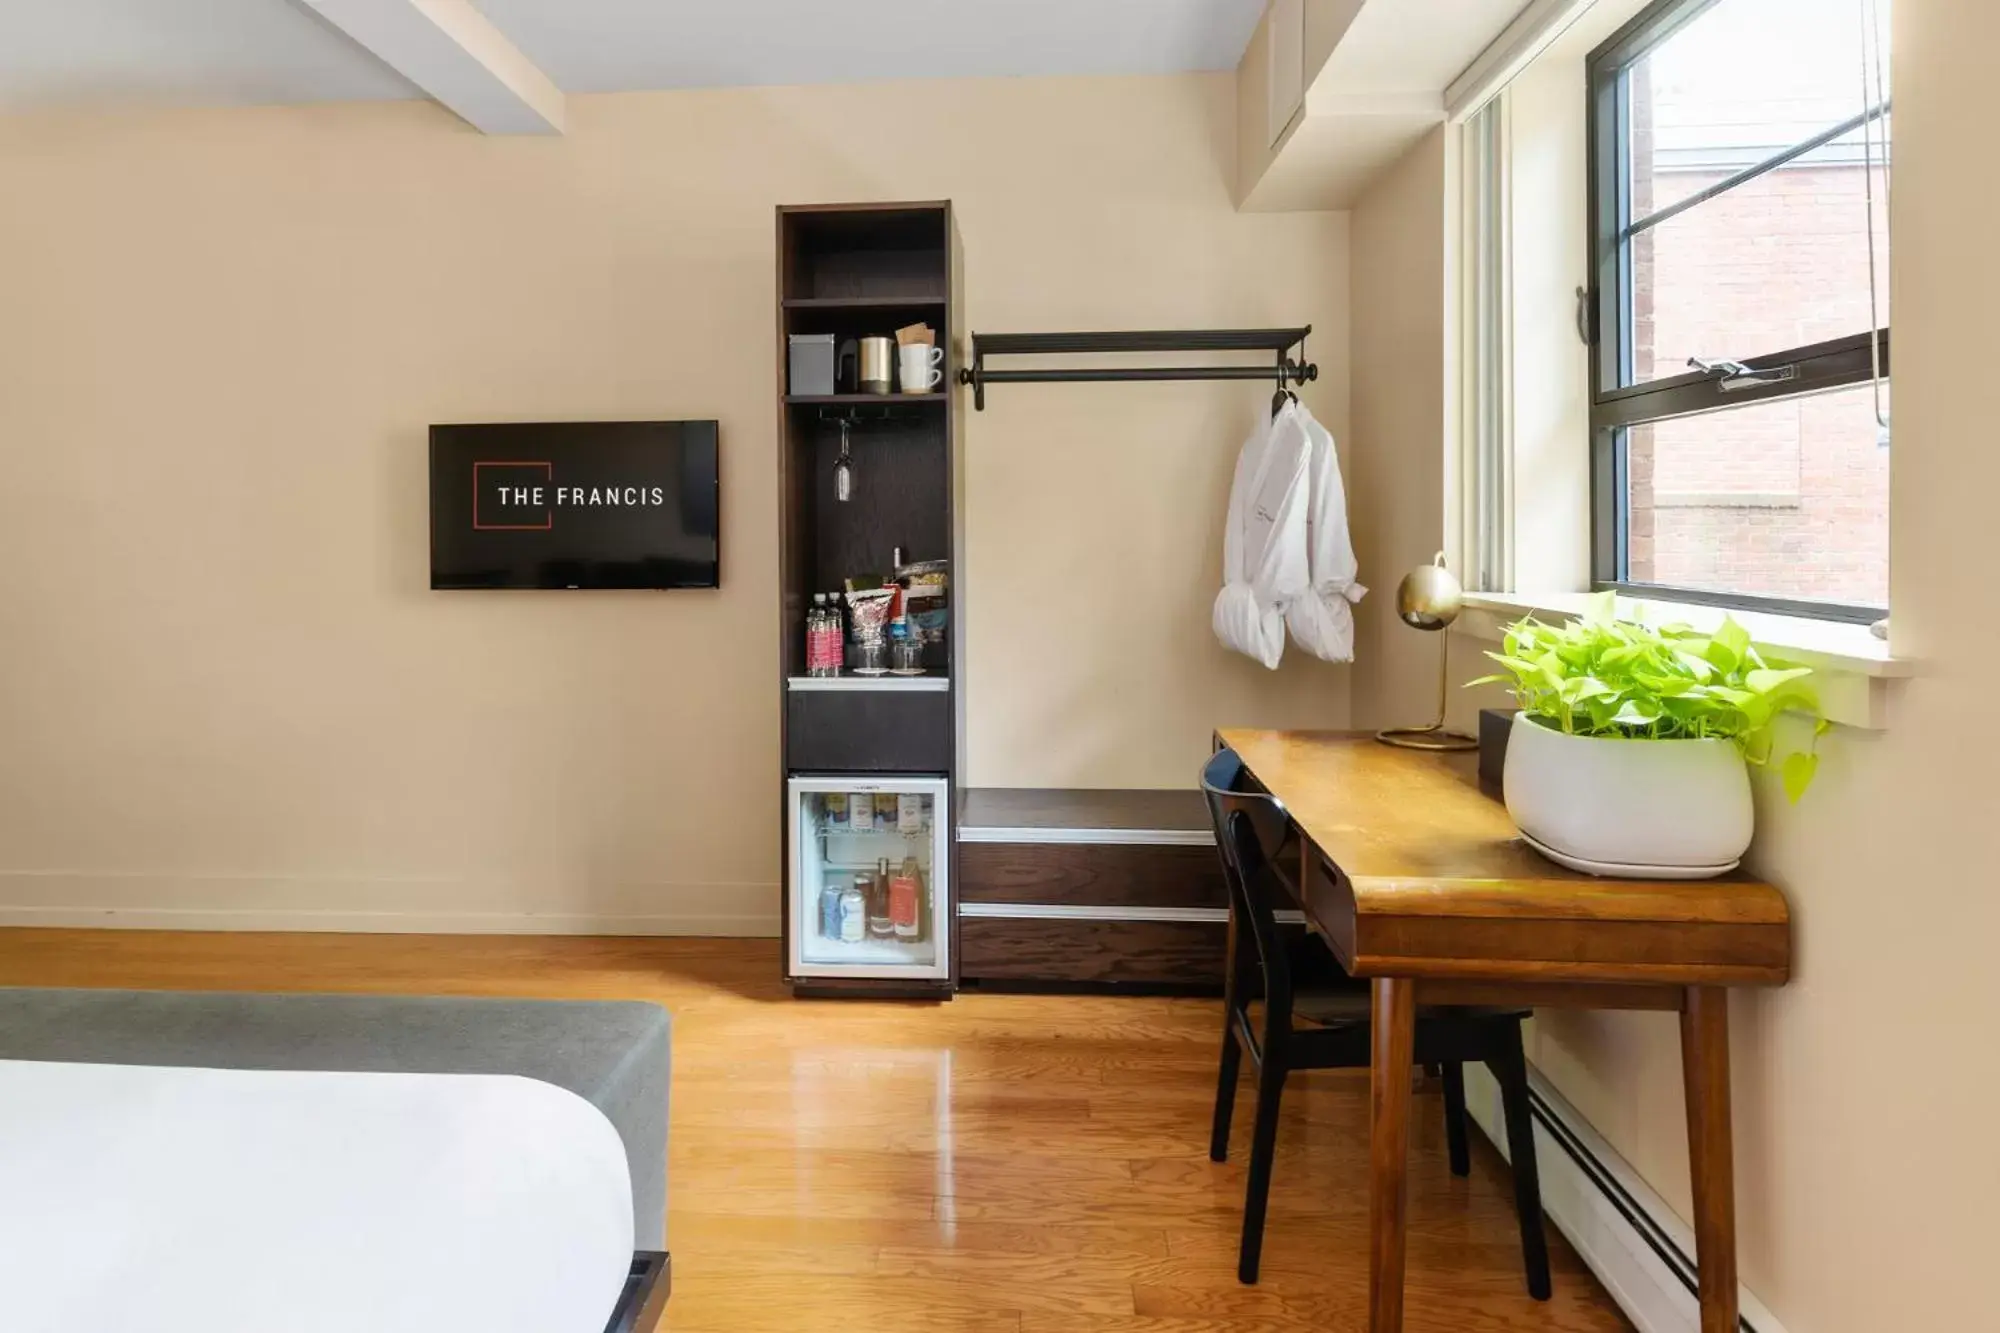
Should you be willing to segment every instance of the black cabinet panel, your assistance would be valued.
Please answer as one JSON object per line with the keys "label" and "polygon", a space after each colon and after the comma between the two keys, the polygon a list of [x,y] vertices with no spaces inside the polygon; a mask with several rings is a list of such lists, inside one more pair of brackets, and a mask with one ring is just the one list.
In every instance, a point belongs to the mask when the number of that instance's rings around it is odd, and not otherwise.
{"label": "black cabinet panel", "polygon": [[1128,907],[1227,908],[1228,893],[1217,851],[1212,847],[1044,843],[997,843],[968,841],[961,844],[962,877],[959,896],[962,902]]}
{"label": "black cabinet panel", "polygon": [[964,918],[961,922],[960,974],[968,981],[1193,986],[1221,991],[1227,948],[1227,925],[1223,922],[1179,922]]}
{"label": "black cabinet panel", "polygon": [[809,690],[790,692],[787,697],[787,760],[791,772],[944,773],[952,770],[953,723],[950,693],[935,691]]}

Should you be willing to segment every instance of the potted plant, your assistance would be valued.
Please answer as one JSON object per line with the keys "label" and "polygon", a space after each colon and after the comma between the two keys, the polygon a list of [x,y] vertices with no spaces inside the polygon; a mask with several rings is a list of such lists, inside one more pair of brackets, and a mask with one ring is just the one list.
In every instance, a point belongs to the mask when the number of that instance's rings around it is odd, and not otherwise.
{"label": "potted plant", "polygon": [[1778,764],[1788,798],[1797,801],[1815,776],[1817,739],[1827,728],[1808,680],[1812,669],[1767,662],[1751,644],[1749,633],[1729,617],[1710,635],[1681,624],[1653,627],[1616,619],[1613,591],[1597,594],[1582,617],[1557,628],[1528,617],[1508,629],[1502,653],[1489,653],[1506,671],[1471,683],[1508,682],[1520,706],[1509,735],[1503,780],[1508,811],[1529,842],[1558,862],[1580,869],[1629,877],[1692,878],[1721,873],[1737,865],[1755,830],[1747,766],[1773,762],[1775,718],[1790,709],[1813,718],[1812,747],[1786,755]]}

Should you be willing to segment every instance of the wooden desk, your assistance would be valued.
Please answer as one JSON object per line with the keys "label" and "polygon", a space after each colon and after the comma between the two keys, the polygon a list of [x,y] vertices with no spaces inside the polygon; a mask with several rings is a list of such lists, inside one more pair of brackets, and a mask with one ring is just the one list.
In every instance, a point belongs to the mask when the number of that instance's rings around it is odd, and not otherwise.
{"label": "wooden desk", "polygon": [[1561,868],[1525,846],[1499,800],[1476,783],[1476,756],[1399,750],[1355,734],[1225,729],[1216,741],[1236,751],[1258,783],[1285,804],[1301,840],[1298,880],[1308,918],[1352,974],[1373,979],[1370,1329],[1377,1333],[1402,1330],[1409,1080],[1417,1003],[1478,1002],[1677,1011],[1680,1015],[1697,1246],[1702,1333],[1736,1333],[1738,1325],[1726,987],[1783,985],[1790,974],[1790,936],[1787,904],[1776,888],[1744,878],[1675,883],[1598,879]]}

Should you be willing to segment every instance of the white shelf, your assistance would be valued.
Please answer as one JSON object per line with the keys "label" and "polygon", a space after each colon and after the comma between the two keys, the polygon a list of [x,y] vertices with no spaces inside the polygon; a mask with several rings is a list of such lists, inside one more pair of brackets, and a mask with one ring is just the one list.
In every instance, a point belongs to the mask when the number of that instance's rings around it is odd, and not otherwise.
{"label": "white shelf", "polygon": [[886,857],[898,868],[909,855],[916,855],[927,880],[931,872],[930,847],[934,838],[933,828],[927,826],[920,831],[909,833],[876,830],[859,833],[829,829],[822,830],[823,848],[820,863],[825,871],[853,873],[875,869],[878,861]]}
{"label": "white shelf", "polygon": [[849,675],[834,677],[787,677],[787,690],[793,692],[849,692],[853,691],[928,692],[948,693],[950,688],[949,677],[942,673],[913,677],[887,675],[872,677]]}
{"label": "white shelf", "polygon": [[822,966],[894,968],[928,968],[936,963],[936,943],[932,938],[911,941],[871,938],[852,943],[831,942],[815,934],[804,942],[804,958],[807,963]]}

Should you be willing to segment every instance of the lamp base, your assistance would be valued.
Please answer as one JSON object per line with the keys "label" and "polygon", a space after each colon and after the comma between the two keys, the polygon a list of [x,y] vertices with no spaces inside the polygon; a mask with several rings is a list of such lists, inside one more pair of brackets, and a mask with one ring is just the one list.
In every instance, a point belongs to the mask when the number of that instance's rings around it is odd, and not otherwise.
{"label": "lamp base", "polygon": [[1401,748],[1437,752],[1458,752],[1478,750],[1478,739],[1449,732],[1442,723],[1421,727],[1388,728],[1376,733],[1376,739],[1385,744]]}

